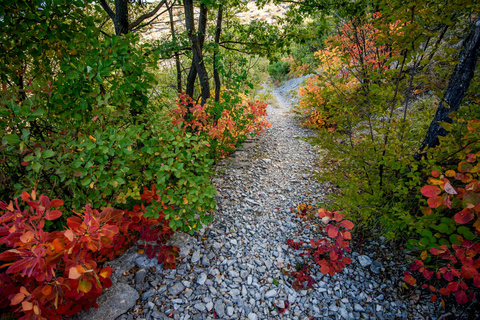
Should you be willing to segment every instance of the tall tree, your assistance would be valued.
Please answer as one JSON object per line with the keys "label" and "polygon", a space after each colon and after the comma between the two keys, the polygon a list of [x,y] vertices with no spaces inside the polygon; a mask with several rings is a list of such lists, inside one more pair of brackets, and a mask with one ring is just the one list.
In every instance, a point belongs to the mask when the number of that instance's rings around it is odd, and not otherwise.
{"label": "tall tree", "polygon": [[457,111],[466,93],[473,78],[476,65],[479,57],[480,45],[480,18],[478,17],[471,25],[470,31],[463,44],[462,50],[459,55],[459,63],[455,68],[444,95],[444,99],[439,103],[438,108],[420,148],[421,151],[426,147],[434,147],[439,144],[438,136],[444,136],[448,133],[438,122],[445,122],[452,123],[452,120],[449,116],[452,111]]}
{"label": "tall tree", "polygon": [[[205,104],[210,95],[210,88],[208,78],[208,74],[204,62],[202,51],[204,41],[207,18],[207,6],[202,2],[201,4],[199,20],[199,29],[200,33],[197,37],[194,24],[194,19],[193,0],[185,0],[184,5],[185,23],[188,36],[191,42],[193,59],[192,67],[194,65],[196,72],[191,71],[198,74],[201,86],[201,101],[202,105]],[[187,94],[191,96],[193,95],[193,90],[188,88],[195,82],[192,75],[187,81]]]}
{"label": "tall tree", "polygon": [[219,71],[219,61],[217,61],[217,54],[219,50],[219,46],[222,27],[223,11],[223,4],[221,3],[220,2],[217,14],[217,22],[215,32],[215,46],[213,58],[214,66],[213,71],[214,75],[215,91],[215,102],[218,102],[220,99],[220,95],[221,85]]}
{"label": "tall tree", "polygon": [[100,0],[100,4],[105,11],[109,16],[114,24],[115,30],[116,35],[126,34],[137,27],[145,20],[153,17],[166,2],[166,0],[161,0],[158,4],[154,9],[149,12],[142,15],[135,20],[131,24],[129,21],[129,13],[128,6],[129,0],[115,0],[115,13],[110,7],[106,0]]}

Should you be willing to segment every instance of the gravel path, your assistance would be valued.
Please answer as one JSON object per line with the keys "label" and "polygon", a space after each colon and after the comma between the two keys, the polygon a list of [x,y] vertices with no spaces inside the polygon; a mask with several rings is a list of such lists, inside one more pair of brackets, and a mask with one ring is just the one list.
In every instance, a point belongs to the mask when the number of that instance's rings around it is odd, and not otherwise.
{"label": "gravel path", "polygon": [[[316,203],[322,201],[328,189],[311,178],[315,170],[315,152],[307,142],[296,138],[309,136],[313,132],[300,127],[289,110],[295,100],[286,93],[302,81],[295,79],[272,92],[279,104],[267,108],[272,128],[254,140],[248,141],[228,159],[221,161],[216,168],[217,176],[214,181],[218,191],[218,209],[214,216],[214,222],[195,238],[191,238],[183,249],[187,253],[176,270],[164,270],[142,256],[135,260],[136,266],[128,279],[140,294],[137,304],[119,319],[278,319],[358,319],[433,318],[428,316],[433,308],[431,304],[422,305],[400,298],[398,275],[388,274],[395,264],[386,260],[377,261],[376,249],[387,253],[387,247],[378,243],[372,243],[363,250],[362,255],[356,252],[351,253],[352,262],[343,272],[333,277],[315,273],[314,278],[317,282],[312,289],[296,292],[291,288],[292,279],[282,274],[281,269],[288,265],[295,266],[301,259],[296,252],[286,245],[286,238],[297,238],[308,241],[313,235],[312,231],[289,210],[301,203]],[[281,309],[286,308],[284,314],[280,314]],[[366,253],[370,247],[372,253]]]}

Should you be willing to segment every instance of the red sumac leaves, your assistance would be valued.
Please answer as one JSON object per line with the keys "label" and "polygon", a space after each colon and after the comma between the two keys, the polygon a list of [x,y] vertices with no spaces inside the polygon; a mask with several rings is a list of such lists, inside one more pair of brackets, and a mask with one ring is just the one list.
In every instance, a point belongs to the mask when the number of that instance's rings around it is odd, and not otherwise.
{"label": "red sumac leaves", "polygon": [[439,195],[442,191],[439,187],[427,185],[421,188],[421,194],[429,198],[434,197]]}

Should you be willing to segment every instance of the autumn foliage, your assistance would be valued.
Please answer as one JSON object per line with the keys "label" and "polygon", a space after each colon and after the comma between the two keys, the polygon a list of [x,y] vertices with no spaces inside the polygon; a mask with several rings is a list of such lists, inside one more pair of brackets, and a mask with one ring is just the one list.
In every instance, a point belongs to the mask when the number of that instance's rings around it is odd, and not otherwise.
{"label": "autumn foliage", "polygon": [[456,164],[437,168],[431,171],[427,184],[420,189],[421,194],[427,199],[427,204],[423,209],[423,213],[427,218],[432,217],[435,221],[430,224],[428,229],[420,232],[422,238],[415,244],[423,250],[420,255],[420,259],[416,259],[411,269],[414,273],[406,272],[404,280],[411,285],[415,285],[419,277],[414,275],[419,273],[424,278],[422,288],[428,289],[432,291],[431,301],[437,300],[437,294],[444,296],[454,295],[458,304],[465,304],[475,298],[474,288],[480,288],[480,245],[478,241],[480,234],[480,164],[477,159],[480,155],[480,120],[473,120],[468,123],[466,133],[461,140],[461,145],[467,146],[455,155]]}
{"label": "autumn foliage", "polygon": [[222,156],[233,150],[237,144],[242,142],[251,134],[258,134],[265,129],[272,125],[265,119],[267,115],[266,110],[267,104],[261,101],[249,102],[248,101],[240,102],[233,101],[231,104],[223,98],[219,103],[221,107],[214,105],[212,101],[204,105],[197,104],[188,96],[180,93],[177,108],[173,109],[171,115],[173,124],[177,126],[182,124],[182,130],[205,135],[213,148],[217,148]]}
{"label": "autumn foliage", "polygon": [[[350,220],[344,220],[345,216],[337,212],[333,212],[323,209],[319,209],[316,213],[317,217],[314,216],[315,212],[312,207],[305,204],[300,204],[297,208],[297,215],[303,218],[307,217],[320,219],[319,231],[323,237],[319,239],[310,239],[310,243],[304,249],[300,256],[304,256],[313,260],[314,264],[320,267],[320,273],[334,275],[342,271],[346,265],[352,262],[350,258],[345,256],[344,253],[352,250],[349,246],[351,238],[351,234],[349,230],[353,229],[354,225]],[[285,272],[289,275],[295,278],[293,289],[298,290],[305,288],[304,284],[306,280],[308,289],[312,287],[315,281],[311,276],[311,268],[307,262],[300,270]],[[292,249],[297,250],[301,249],[305,243],[302,241],[295,241],[292,239],[287,239],[287,243]]]}
{"label": "autumn foliage", "polygon": [[[31,194],[23,192],[21,198],[8,203],[0,202],[0,243],[8,248],[0,254],[0,261],[5,262],[0,267],[0,308],[10,307],[14,315],[20,319],[61,319],[92,307],[98,307],[95,301],[99,296],[104,288],[108,288],[113,284],[109,277],[113,271],[111,267],[101,267],[99,263],[115,258],[139,239],[157,242],[154,249],[150,244],[147,250],[150,257],[156,256],[159,262],[167,268],[174,268],[179,248],[164,245],[166,241],[173,233],[161,212],[158,219],[148,219],[144,217],[145,206],[135,206],[132,211],[115,209],[108,207],[100,211],[86,205],[84,210],[66,219],[67,226],[64,230],[49,232],[45,231],[45,223],[59,218],[65,213],[62,199],[51,199],[43,194],[37,199],[35,190]],[[143,196],[148,203],[148,189]]]}

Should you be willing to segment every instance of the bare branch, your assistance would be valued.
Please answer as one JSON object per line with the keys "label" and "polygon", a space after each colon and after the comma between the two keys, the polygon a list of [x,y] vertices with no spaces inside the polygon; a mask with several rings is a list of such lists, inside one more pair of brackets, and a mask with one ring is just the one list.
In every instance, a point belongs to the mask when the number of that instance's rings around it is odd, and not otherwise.
{"label": "bare branch", "polygon": [[158,11],[166,2],[166,0],[162,0],[152,11],[141,16],[132,23],[129,25],[129,29],[131,30],[138,26],[140,23],[146,19],[150,18],[155,15]]}
{"label": "bare branch", "polygon": [[112,20],[115,20],[115,14],[108,4],[107,4],[106,0],[101,0],[100,3],[100,4],[102,7],[106,12]]}

